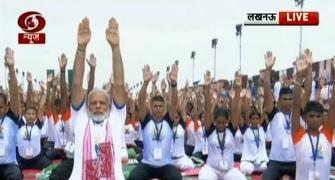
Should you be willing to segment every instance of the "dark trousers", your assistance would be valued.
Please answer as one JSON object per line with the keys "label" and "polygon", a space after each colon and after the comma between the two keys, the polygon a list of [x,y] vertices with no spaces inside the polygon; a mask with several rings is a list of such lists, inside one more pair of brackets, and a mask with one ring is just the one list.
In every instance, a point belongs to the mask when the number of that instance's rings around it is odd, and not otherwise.
{"label": "dark trousers", "polygon": [[72,159],[64,159],[61,164],[58,165],[56,169],[52,171],[52,173],[49,178],[51,180],[65,180],[69,179],[69,178],[71,174],[73,169],[74,160]]}
{"label": "dark trousers", "polygon": [[270,160],[265,171],[262,176],[262,180],[276,180],[280,178],[284,175],[286,174],[292,177],[293,178],[295,178],[296,167],[296,163],[294,162],[282,162]]}
{"label": "dark trousers", "polygon": [[185,150],[185,154],[188,156],[192,156],[193,150],[194,150],[194,146],[189,145],[185,144],[184,148]]}
{"label": "dark trousers", "polygon": [[45,168],[51,164],[52,162],[47,158],[43,155],[40,154],[32,159],[25,159],[18,155],[17,158],[19,166],[22,169],[37,169],[41,170]]}
{"label": "dark trousers", "polygon": [[149,165],[141,163],[139,164],[138,164],[136,168],[134,168],[130,174],[129,179],[127,180],[146,180],[154,178],[157,178],[161,180],[182,180],[182,178],[181,174],[175,166],[171,165],[167,165],[160,167],[153,167]]}
{"label": "dark trousers", "polygon": [[208,155],[203,155],[202,152],[197,152],[193,154],[193,156],[202,160],[203,160],[205,163],[208,157]]}
{"label": "dark trousers", "polygon": [[20,169],[17,165],[13,164],[1,164],[0,167],[0,179],[3,180],[22,180],[23,178],[23,174],[22,174]]}
{"label": "dark trousers", "polygon": [[51,149],[50,151],[49,149],[46,153],[46,157],[51,160],[65,159],[66,157],[66,155],[64,151],[60,149]]}

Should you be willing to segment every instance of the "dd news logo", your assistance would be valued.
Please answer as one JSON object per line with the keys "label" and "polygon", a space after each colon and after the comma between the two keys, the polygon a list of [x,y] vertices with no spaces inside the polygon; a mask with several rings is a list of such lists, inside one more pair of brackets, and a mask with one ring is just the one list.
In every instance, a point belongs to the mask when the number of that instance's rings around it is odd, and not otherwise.
{"label": "dd news logo", "polygon": [[21,44],[45,44],[45,33],[37,33],[40,32],[45,26],[46,22],[44,18],[39,12],[33,11],[29,11],[24,13],[18,18],[18,24],[20,27],[25,33],[19,33],[18,36],[18,43]]}

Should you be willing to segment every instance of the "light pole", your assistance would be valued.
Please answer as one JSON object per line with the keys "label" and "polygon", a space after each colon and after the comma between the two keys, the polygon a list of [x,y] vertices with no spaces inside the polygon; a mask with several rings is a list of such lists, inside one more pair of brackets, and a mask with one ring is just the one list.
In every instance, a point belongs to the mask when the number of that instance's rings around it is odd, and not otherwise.
{"label": "light pole", "polygon": [[196,53],[197,52],[193,51],[191,52],[192,66],[192,85],[194,82],[194,61]]}
{"label": "light pole", "polygon": [[241,44],[242,30],[242,24],[237,24],[235,28],[236,28],[236,36],[239,36],[239,68],[240,72],[242,72],[241,63]]}
{"label": "light pole", "polygon": [[214,82],[216,79],[216,48],[218,40],[217,38],[213,38],[212,41],[212,49],[214,49]]}
{"label": "light pole", "polygon": [[[300,37],[299,52],[299,56],[301,54],[302,46],[302,27],[300,24]],[[304,3],[304,0],[295,0],[295,2],[296,6],[300,6],[300,11],[302,11]]]}

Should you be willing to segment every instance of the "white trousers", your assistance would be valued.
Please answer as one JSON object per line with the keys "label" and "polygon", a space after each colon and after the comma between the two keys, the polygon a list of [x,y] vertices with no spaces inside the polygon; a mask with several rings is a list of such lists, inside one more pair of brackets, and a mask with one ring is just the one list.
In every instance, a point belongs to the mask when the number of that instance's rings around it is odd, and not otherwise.
{"label": "white trousers", "polygon": [[233,168],[227,171],[225,171],[223,172],[215,169],[206,164],[200,169],[199,176],[198,175],[199,180],[247,180],[247,179],[237,168]]}
{"label": "white trousers", "polygon": [[184,155],[184,156],[178,159],[174,159],[172,160],[172,164],[178,168],[180,170],[184,170],[193,169],[194,167],[193,161],[188,156]]}
{"label": "white trousers", "polygon": [[262,162],[260,165],[256,165],[253,163],[249,161],[242,161],[240,165],[240,169],[243,174],[251,175],[254,171],[263,172],[265,172],[263,171],[267,168],[267,164],[266,162]]}

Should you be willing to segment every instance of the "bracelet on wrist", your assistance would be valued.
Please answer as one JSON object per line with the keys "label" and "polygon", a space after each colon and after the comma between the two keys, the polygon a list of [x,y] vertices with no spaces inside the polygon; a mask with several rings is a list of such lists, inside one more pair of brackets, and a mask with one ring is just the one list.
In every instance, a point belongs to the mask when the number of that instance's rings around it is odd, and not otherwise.
{"label": "bracelet on wrist", "polygon": [[77,50],[81,52],[85,52],[86,50],[87,49],[82,49],[78,47]]}
{"label": "bracelet on wrist", "polygon": [[173,84],[171,84],[171,86],[172,88],[177,87],[177,83]]}

